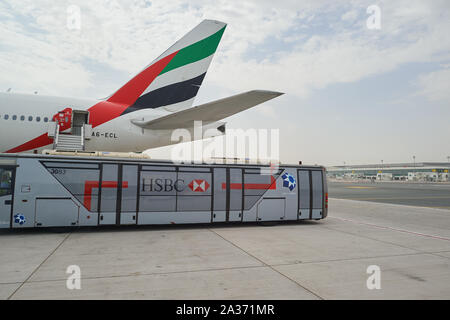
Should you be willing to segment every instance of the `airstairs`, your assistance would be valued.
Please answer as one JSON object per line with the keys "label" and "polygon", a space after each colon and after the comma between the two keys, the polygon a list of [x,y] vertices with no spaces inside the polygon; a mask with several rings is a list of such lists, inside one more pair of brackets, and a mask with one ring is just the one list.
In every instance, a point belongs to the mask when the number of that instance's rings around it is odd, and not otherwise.
{"label": "airstairs", "polygon": [[73,132],[69,134],[69,133],[60,132],[60,125],[54,122],[53,121],[51,128],[48,133],[49,137],[53,138],[53,150],[57,151],[72,152],[80,152],[85,151],[86,140],[90,139],[92,129],[91,125],[84,125],[78,128],[80,130],[72,130]]}
{"label": "airstairs", "polygon": [[49,124],[48,131],[48,137],[53,138],[53,150],[67,152],[82,152],[86,150],[85,146],[86,140],[90,139],[92,132],[92,126],[89,122],[89,112],[84,110],[73,110],[70,108],[65,108],[65,109],[57,113]]}
{"label": "airstairs", "polygon": [[59,133],[59,131],[56,135],[54,142],[54,149],[58,151],[84,151],[85,149],[84,139],[84,135],[75,135]]}

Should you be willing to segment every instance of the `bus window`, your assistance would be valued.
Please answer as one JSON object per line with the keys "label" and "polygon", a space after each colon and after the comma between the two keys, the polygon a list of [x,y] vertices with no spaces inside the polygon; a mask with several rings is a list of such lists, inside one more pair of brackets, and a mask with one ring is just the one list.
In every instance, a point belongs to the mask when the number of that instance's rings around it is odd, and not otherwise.
{"label": "bus window", "polygon": [[11,188],[12,182],[12,170],[8,169],[4,169],[0,168],[0,196],[7,195],[11,194],[12,192]]}
{"label": "bus window", "polygon": [[[178,174],[178,181],[184,183],[184,187],[177,189],[177,211],[211,211],[211,190],[212,176],[210,172],[184,172],[184,170],[190,168],[180,168],[180,172]],[[209,168],[197,168],[195,169],[209,170]]]}
{"label": "bus window", "polygon": [[141,171],[140,184],[140,189],[139,212],[172,212],[176,211],[176,198],[177,188],[180,187],[180,183],[177,179],[177,173],[168,171]]}
{"label": "bus window", "polygon": [[230,171],[230,202],[229,209],[235,211],[242,211],[242,198],[243,194],[242,181],[242,170],[240,169],[231,168]]}
{"label": "bus window", "polygon": [[104,213],[114,214],[114,216],[116,212],[117,198],[117,192],[118,170],[118,164],[103,164],[102,178],[101,199],[101,212]]}
{"label": "bus window", "polygon": [[[301,209],[305,209],[309,210],[310,206],[310,180],[309,171],[307,170],[299,170],[298,174],[299,196],[299,208]],[[308,215],[309,217],[309,212]]]}
{"label": "bus window", "polygon": [[122,169],[122,184],[126,183],[126,187],[122,187],[122,195],[121,208],[121,212],[136,212],[137,208],[138,180],[138,175],[137,171],[138,169],[136,165],[124,165]]}
{"label": "bus window", "polygon": [[313,209],[322,209],[323,207],[323,186],[322,175],[322,171],[311,171],[312,177],[313,198]]}

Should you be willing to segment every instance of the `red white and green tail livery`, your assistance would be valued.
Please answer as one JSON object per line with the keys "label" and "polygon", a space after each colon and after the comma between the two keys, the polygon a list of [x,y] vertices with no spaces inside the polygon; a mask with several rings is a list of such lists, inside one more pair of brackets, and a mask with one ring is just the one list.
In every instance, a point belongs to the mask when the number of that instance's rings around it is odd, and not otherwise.
{"label": "red white and green tail livery", "polygon": [[181,128],[193,130],[194,121],[203,121],[204,129],[216,129],[216,135],[225,134],[225,127],[222,119],[281,95],[279,92],[255,90],[194,107],[193,103],[226,28],[226,23],[210,20],[204,20],[147,66],[143,70],[105,100],[54,97],[5,93],[0,93],[0,152],[29,152],[55,148],[59,150],[138,152],[151,148],[172,144],[171,134],[174,129]]}

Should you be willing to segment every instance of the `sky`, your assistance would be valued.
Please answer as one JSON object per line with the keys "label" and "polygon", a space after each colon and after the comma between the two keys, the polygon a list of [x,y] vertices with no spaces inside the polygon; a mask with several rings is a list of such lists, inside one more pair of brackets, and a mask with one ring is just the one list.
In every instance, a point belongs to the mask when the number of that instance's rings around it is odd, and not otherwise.
{"label": "sky", "polygon": [[[260,89],[284,92],[282,96],[226,119],[228,128],[278,129],[280,160],[284,163],[303,163],[328,165],[409,162],[416,156],[416,161],[447,161],[450,151],[450,2],[446,0],[332,1],[319,0],[311,1],[286,0],[275,3],[269,0],[241,1],[220,0],[216,1],[134,0],[100,1],[0,0],[0,91],[31,93],[35,91],[42,95],[71,96],[102,98],[110,95],[172,44],[204,19],[221,20],[228,25],[196,100],[195,105],[254,89]],[[168,147],[150,151],[151,155],[164,157],[171,151]],[[71,22],[74,8],[79,10],[79,28]]]}

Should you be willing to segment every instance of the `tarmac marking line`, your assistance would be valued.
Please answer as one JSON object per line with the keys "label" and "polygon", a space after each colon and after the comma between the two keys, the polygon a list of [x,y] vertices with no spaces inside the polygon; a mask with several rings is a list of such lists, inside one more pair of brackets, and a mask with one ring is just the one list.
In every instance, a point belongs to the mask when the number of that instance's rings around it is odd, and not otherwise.
{"label": "tarmac marking line", "polygon": [[333,217],[330,216],[330,218],[338,219],[338,220],[355,223],[358,224],[370,226],[378,228],[383,229],[394,231],[411,234],[419,236],[448,241],[450,241],[450,238],[439,236],[422,233],[412,231],[408,230],[395,228],[391,227],[383,226],[375,224],[358,221],[350,219],[343,218]]}
{"label": "tarmac marking line", "polygon": [[[134,274],[109,275],[105,276],[84,276],[83,280],[93,280],[113,278],[120,278],[146,276],[168,275],[186,273],[208,272],[232,270],[266,268],[267,264],[263,265],[253,266],[241,266],[221,268],[215,268],[191,270],[170,271],[164,272],[154,272]],[[402,256],[410,256],[426,254],[437,254],[450,252],[448,249],[443,251],[431,252],[424,252],[420,251],[413,253],[398,254],[374,256],[351,258],[308,261],[297,262],[293,263],[281,263],[272,265],[272,267],[279,267],[303,264],[311,264],[320,263],[339,262],[380,258],[386,258]],[[55,279],[33,280],[27,283],[40,283],[47,282],[66,281],[66,278],[53,278]],[[372,240],[379,241],[390,244],[400,246],[400,245],[393,243],[367,237],[364,237]],[[356,236],[360,236],[354,234],[334,229],[326,228],[332,230],[347,233]],[[18,284],[22,282],[16,282],[12,283],[0,283],[0,285],[5,284]],[[417,250],[411,248],[405,247],[406,249]]]}
{"label": "tarmac marking line", "polygon": [[[134,277],[147,276],[169,275],[186,273],[209,272],[244,269],[250,269],[267,268],[266,264],[258,266],[245,266],[221,268],[202,269],[181,271],[159,272],[148,273],[116,275],[100,276],[84,276],[82,280],[96,280],[105,279]],[[293,263],[281,263],[272,265],[272,267],[277,267],[290,266],[304,264],[312,264],[336,262],[352,261],[370,259],[387,258],[428,254],[436,254],[449,252],[450,251],[428,252],[420,252],[411,253],[387,255],[363,257],[339,259],[322,260]],[[66,278],[56,278],[54,279],[50,279],[29,281],[26,283],[40,283],[51,282],[66,281]],[[14,283],[0,283],[0,285],[5,284],[18,284],[22,282],[18,282]],[[368,238],[369,239],[379,241],[378,239]],[[397,245],[389,242],[381,241],[387,243]]]}
{"label": "tarmac marking line", "polygon": [[[203,269],[193,270],[186,270],[163,272],[156,272],[133,274],[107,275],[105,276],[83,276],[83,280],[94,280],[116,278],[124,278],[131,277],[150,276],[167,275],[187,273],[206,272],[222,271],[231,270],[259,268],[267,268],[263,264],[258,266],[243,266],[220,268]],[[66,281],[66,278],[55,278],[53,279],[48,279],[40,280],[28,281],[28,283],[40,283],[49,282]]]}
{"label": "tarmac marking line", "polygon": [[[364,238],[392,245],[411,250],[416,251],[418,251],[416,253],[404,254],[398,254],[386,256],[374,257],[372,258],[386,258],[404,256],[420,255],[424,254],[428,254],[436,256],[442,258],[450,259],[450,257],[444,256],[445,255],[441,255],[438,253],[443,253],[450,252],[450,251],[446,250],[442,251],[424,251],[419,249],[413,248],[393,242],[389,241],[381,240],[376,238],[365,236],[360,235],[353,233],[340,230],[329,227],[324,227],[326,228],[335,231],[341,232],[347,234]],[[368,258],[358,258],[348,259],[349,260],[354,260],[371,259],[371,257],[366,257]],[[342,260],[346,260],[346,259],[342,259]]]}
{"label": "tarmac marking line", "polygon": [[[420,255],[427,254],[435,254],[432,252],[422,252],[415,249],[410,248],[399,245],[394,243],[383,241],[376,239],[368,237],[364,237],[364,238],[401,247],[412,250],[416,250],[418,252],[410,253],[399,254],[383,255],[377,256],[357,257],[353,258],[335,259],[324,260],[312,261],[308,261],[304,262],[279,264],[273,265],[275,267],[279,267],[295,265],[304,264],[315,264],[335,262],[355,261],[360,260],[373,259],[386,258],[410,256]],[[361,236],[355,234],[339,230],[328,228],[330,230],[336,231],[348,234],[354,236]]]}
{"label": "tarmac marking line", "polygon": [[444,258],[449,259],[450,259],[450,257],[448,256],[447,256],[440,254],[440,252],[436,253],[432,253],[433,255]]}
{"label": "tarmac marking line", "polygon": [[17,291],[21,289],[26,282],[30,279],[43,264],[54,254],[69,237],[72,233],[73,232],[69,232],[65,237],[51,253],[36,267],[30,275],[26,278],[24,282],[22,282],[20,286],[14,290],[14,292],[5,300],[10,300],[17,292]]}
{"label": "tarmac marking line", "polygon": [[10,285],[15,284],[19,284],[23,283],[20,281],[16,281],[18,282],[0,282],[0,285]]}
{"label": "tarmac marking line", "polygon": [[[406,249],[413,251],[415,251],[414,253],[402,254],[397,254],[389,255],[389,257],[408,255],[427,254],[428,252],[423,251],[413,248],[397,243],[389,241],[383,240],[368,236],[341,230],[333,228],[334,227],[324,227],[327,229],[353,236],[363,238],[382,243]],[[361,259],[366,259],[364,258],[358,258]]]}
{"label": "tarmac marking line", "polygon": [[321,300],[325,299],[319,295],[311,290],[302,285],[298,282],[286,275],[276,269],[272,266],[266,263],[260,259],[248,252],[231,241],[227,239],[210,228],[209,230],[221,238],[249,256],[253,258],[280,275],[294,283],[306,291],[310,293],[316,297]]}
{"label": "tarmac marking line", "polygon": [[372,187],[356,186],[348,186],[350,187],[346,187],[344,188],[351,189],[376,189],[376,187]]}
{"label": "tarmac marking line", "polygon": [[[345,200],[361,202],[361,206],[362,206],[364,201],[370,201],[381,204],[388,204],[394,206],[398,206],[416,208],[425,208],[438,209],[442,209],[449,210],[450,206],[432,206],[421,204],[407,204],[396,202],[397,203],[392,202],[380,201],[373,201],[371,200],[373,199],[359,198],[351,198],[333,197],[328,199],[337,200]],[[386,198],[386,200],[391,200],[400,199],[401,201],[401,198]],[[423,199],[421,198],[409,198],[412,199]],[[384,200],[381,198],[374,199],[375,200],[379,199]],[[447,198],[449,197],[445,197],[443,198]]]}

